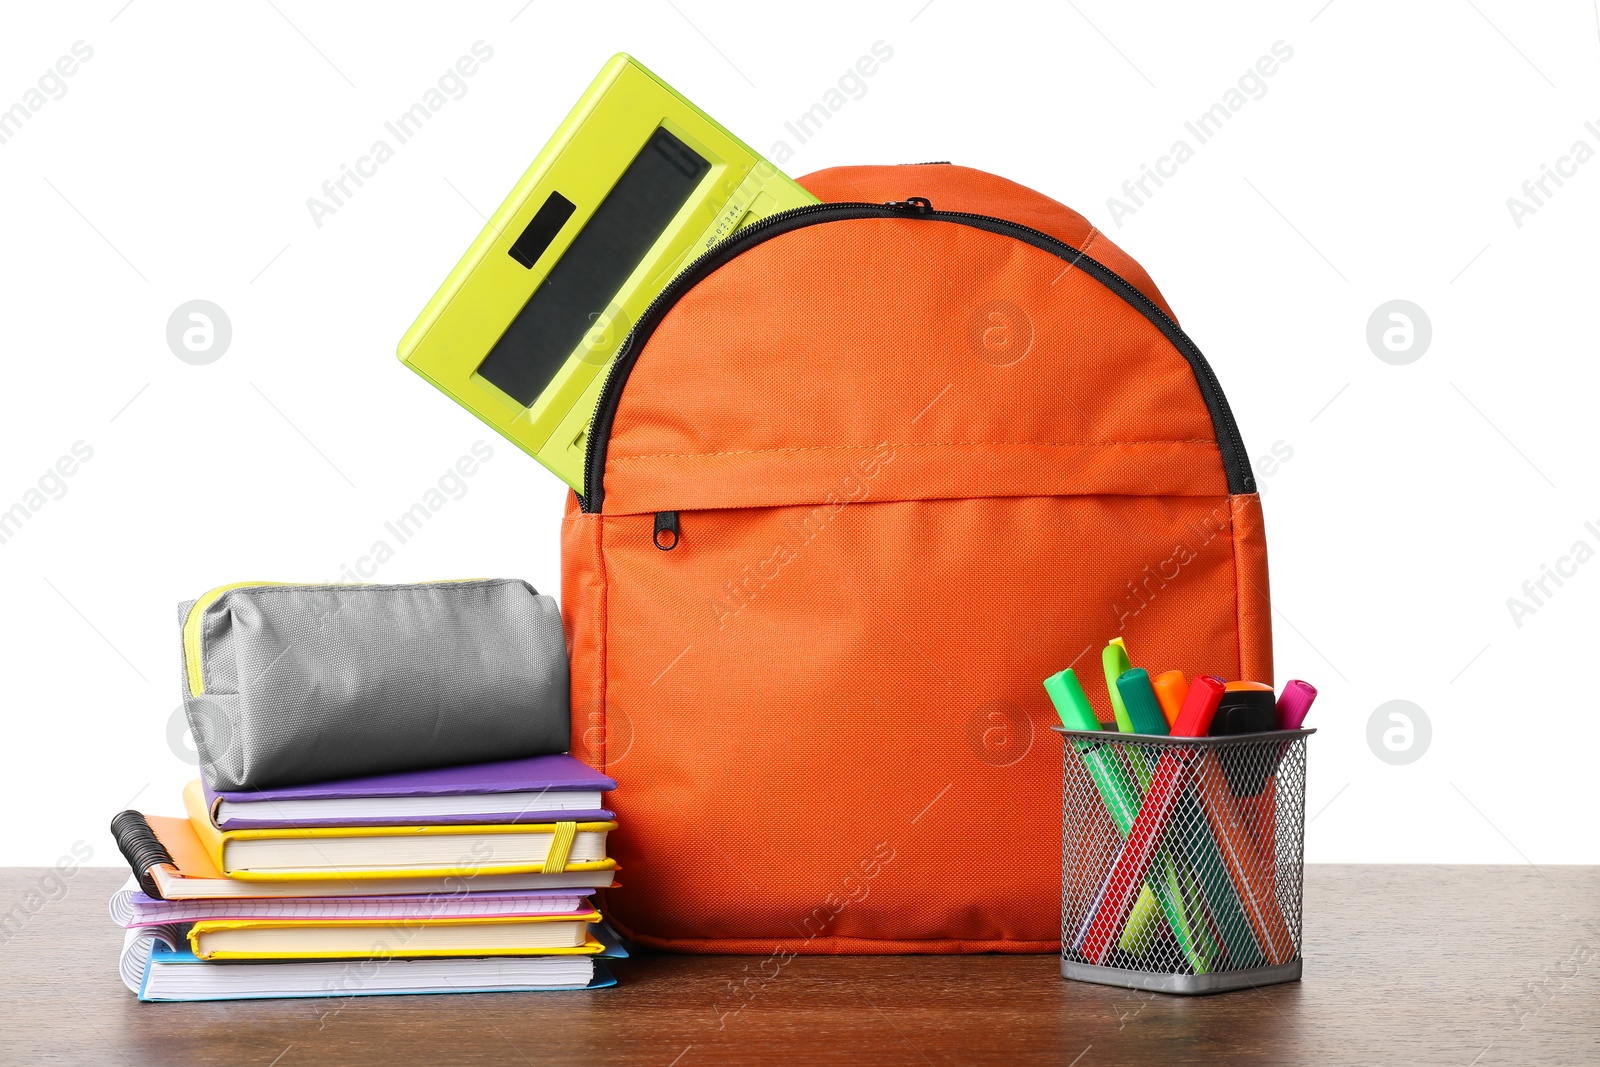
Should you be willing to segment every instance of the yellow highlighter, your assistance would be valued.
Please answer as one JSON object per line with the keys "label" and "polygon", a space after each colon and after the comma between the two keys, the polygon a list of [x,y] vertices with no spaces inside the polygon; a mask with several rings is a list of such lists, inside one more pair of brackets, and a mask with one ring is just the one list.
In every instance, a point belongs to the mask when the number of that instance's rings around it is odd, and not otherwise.
{"label": "yellow highlighter", "polygon": [[1135,732],[1116,682],[1122,674],[1131,669],[1131,664],[1124,638],[1117,637],[1109,640],[1102,652],[1102,662],[1104,677],[1118,730],[1127,733]]}
{"label": "yellow highlighter", "polygon": [[632,324],[681,267],[744,225],[818,200],[632,58],[620,53],[608,62],[405,334],[398,347],[401,360],[582,493],[588,428],[607,370]]}

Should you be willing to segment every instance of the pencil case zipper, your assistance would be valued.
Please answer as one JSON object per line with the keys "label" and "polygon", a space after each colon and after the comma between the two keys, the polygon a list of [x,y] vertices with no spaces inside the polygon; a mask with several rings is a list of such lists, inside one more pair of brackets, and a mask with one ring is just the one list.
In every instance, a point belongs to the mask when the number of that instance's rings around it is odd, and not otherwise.
{"label": "pencil case zipper", "polygon": [[[182,642],[187,690],[191,698],[205,695],[202,655],[202,621],[205,610],[227,593],[241,589],[283,587],[304,588],[346,588],[369,587],[377,583],[305,583],[262,581],[243,581],[220,585],[206,591],[194,600],[185,616],[182,631]],[[419,584],[443,584],[462,581],[476,581],[482,579],[443,579]]]}

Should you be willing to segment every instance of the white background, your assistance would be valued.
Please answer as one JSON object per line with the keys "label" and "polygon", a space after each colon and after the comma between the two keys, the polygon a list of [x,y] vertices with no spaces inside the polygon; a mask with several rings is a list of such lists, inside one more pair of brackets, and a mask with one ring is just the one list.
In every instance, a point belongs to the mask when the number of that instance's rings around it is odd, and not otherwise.
{"label": "white background", "polygon": [[[1518,227],[1505,202],[1581,139],[1600,150],[1597,11],[1585,0],[1534,5],[1490,0],[1028,5],[950,0],[829,6],[714,3],[355,5],[256,0],[232,4],[110,1],[14,9],[0,38],[0,109],[17,102],[79,40],[94,54],[0,149],[0,321],[6,356],[0,395],[0,510],[18,501],[79,440],[94,454],[0,551],[0,625],[5,669],[0,864],[51,864],[82,839],[99,865],[119,862],[104,826],[121,807],[177,814],[179,786],[193,774],[167,736],[178,697],[175,603],[218,583],[246,578],[333,580],[480,439],[494,456],[376,576],[383,581],[514,574],[557,592],[559,484],[394,360],[396,340],[607,56],[629,50],[759,149],[767,149],[878,40],[894,55],[784,168],[796,175],[833,164],[948,159],[1001,173],[1077,207],[1147,266],[1221,376],[1253,455],[1293,451],[1262,483],[1269,531],[1279,674],[1317,683],[1308,854],[1317,861],[1600,862],[1590,775],[1600,737],[1593,674],[1600,561],[1583,566],[1518,627],[1506,601],[1581,538],[1600,549],[1594,454],[1596,231],[1600,160],[1587,163]],[[481,39],[494,54],[415,138],[318,228],[305,205]],[[1294,55],[1150,200],[1116,224],[1107,200],[1157,158],[1279,40]],[[196,297],[216,302],[232,320],[232,346],[208,367],[179,362],[164,337],[171,312]],[[1409,366],[1380,362],[1365,340],[1371,312],[1395,297],[1416,302],[1432,320],[1432,345]],[[1408,766],[1382,762],[1367,743],[1368,717],[1394,698],[1417,703],[1432,724],[1432,744]]]}

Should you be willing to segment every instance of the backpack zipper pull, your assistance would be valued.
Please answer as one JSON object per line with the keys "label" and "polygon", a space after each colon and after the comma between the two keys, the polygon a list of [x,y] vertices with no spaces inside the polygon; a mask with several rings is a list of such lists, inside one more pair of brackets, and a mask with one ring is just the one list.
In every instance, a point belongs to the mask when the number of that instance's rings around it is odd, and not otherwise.
{"label": "backpack zipper pull", "polygon": [[663,551],[670,551],[678,545],[680,538],[679,516],[676,511],[655,512],[653,540],[657,548]]}
{"label": "backpack zipper pull", "polygon": [[908,211],[918,214],[927,214],[933,211],[932,205],[928,198],[919,196],[913,196],[901,201],[886,202],[884,206]]}

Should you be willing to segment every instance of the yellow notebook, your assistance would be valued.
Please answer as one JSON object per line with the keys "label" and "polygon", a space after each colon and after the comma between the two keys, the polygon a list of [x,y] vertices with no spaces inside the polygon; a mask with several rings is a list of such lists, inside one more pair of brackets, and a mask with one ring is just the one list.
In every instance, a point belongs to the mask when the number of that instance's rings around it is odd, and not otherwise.
{"label": "yellow notebook", "polygon": [[191,950],[200,959],[228,960],[309,959],[372,959],[471,956],[578,955],[599,953],[603,946],[588,934],[588,923],[600,920],[599,912],[590,911],[581,915],[401,920],[324,920],[296,921],[248,920],[212,920],[196,922],[188,933]]}
{"label": "yellow notebook", "polygon": [[606,836],[616,822],[422,826],[381,826],[261,829],[221,831],[212,823],[201,783],[197,779],[184,788],[185,809],[199,841],[220,873],[242,881],[374,879],[400,877],[470,877],[478,875],[534,872],[551,873],[608,869],[615,865],[606,857]]}

